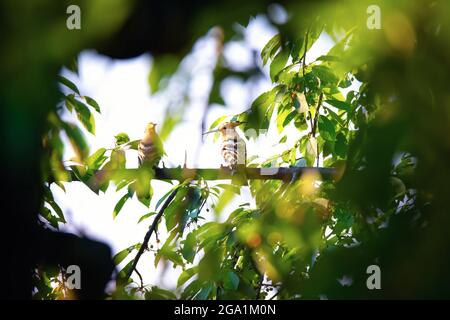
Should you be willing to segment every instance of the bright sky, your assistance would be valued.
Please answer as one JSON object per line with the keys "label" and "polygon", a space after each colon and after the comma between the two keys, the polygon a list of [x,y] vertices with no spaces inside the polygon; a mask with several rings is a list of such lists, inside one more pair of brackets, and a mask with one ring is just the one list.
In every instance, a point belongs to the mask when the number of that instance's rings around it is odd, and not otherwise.
{"label": "bright sky", "polygon": [[[120,132],[127,132],[132,140],[140,138],[147,123],[151,121],[162,124],[164,114],[174,96],[181,90],[185,90],[186,83],[181,76],[175,77],[168,87],[166,94],[151,95],[147,79],[152,63],[151,55],[147,54],[128,60],[114,60],[88,50],[82,52],[79,57],[79,77],[63,69],[63,75],[77,84],[82,94],[92,97],[100,104],[102,115],[96,115],[96,136],[85,133],[92,152],[101,147],[114,147],[114,135]],[[171,188],[170,184],[158,181],[151,181],[155,191],[150,210],[134,199],[126,203],[117,218],[113,220],[112,214],[115,204],[124,195],[125,189],[116,192],[112,183],[105,194],[96,195],[85,186],[77,182],[65,184],[66,193],[56,186],[51,187],[56,199],[64,211],[69,222],[61,229],[78,234],[83,234],[108,243],[115,254],[125,248],[142,241],[152,219],[137,224],[138,219],[144,214],[153,211],[156,201]],[[192,77],[188,91],[191,100],[182,123],[175,128],[164,145],[170,161],[165,160],[166,166],[177,166],[183,164],[185,150],[187,149],[188,167],[218,167],[221,161],[217,142],[213,142],[212,135],[201,142],[200,123],[212,78],[210,71],[214,64],[215,43],[211,37],[204,37],[196,43],[190,55],[183,60],[179,71]],[[210,109],[207,119],[208,127],[214,120],[223,115],[232,115],[248,109],[252,100],[272,87],[266,65],[265,69],[266,79],[251,79],[246,84],[237,79],[225,81],[220,89],[227,107],[215,105]],[[235,68],[244,69],[250,65],[252,60],[252,50],[259,52],[276,31],[262,15],[251,21],[245,32],[244,40],[229,42],[224,49],[226,61]],[[145,283],[151,283],[169,289],[175,289],[177,279],[181,269],[168,268],[163,275],[161,265],[155,268],[153,262],[153,254],[146,252],[139,262],[138,269],[143,276]],[[248,144],[248,153],[268,157],[287,147],[282,145],[273,147],[281,137],[275,130],[274,135],[270,133],[257,142]],[[323,34],[307,54],[307,63],[312,61],[329,50],[333,44],[329,36]],[[249,202],[253,204],[248,187],[243,187],[241,196],[235,199],[224,211],[225,216],[240,203]],[[132,168],[137,167],[137,155],[135,151],[127,151],[127,167]],[[67,147],[66,160],[72,156],[72,151]],[[215,219],[211,213],[202,215],[208,219]],[[119,267],[123,267],[133,255],[130,255]],[[73,114],[64,116],[73,120]],[[161,233],[161,242],[165,239]],[[135,273],[133,279],[138,280]],[[154,236],[151,242],[155,243]]]}

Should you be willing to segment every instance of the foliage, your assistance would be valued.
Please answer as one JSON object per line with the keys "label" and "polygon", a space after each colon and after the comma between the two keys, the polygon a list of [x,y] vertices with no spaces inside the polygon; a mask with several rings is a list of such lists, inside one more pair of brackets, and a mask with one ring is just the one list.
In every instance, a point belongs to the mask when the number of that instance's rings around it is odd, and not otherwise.
{"label": "foliage", "polygon": [[[239,194],[240,186],[188,180],[174,186],[171,191],[157,202],[156,209],[175,189],[177,194],[165,211],[159,227],[165,226],[168,236],[155,249],[152,243],[148,250],[155,253],[155,268],[163,259],[182,269],[175,292],[153,286],[130,282],[118,288],[113,297],[143,297],[147,299],[261,299],[277,297],[282,299],[332,297],[376,297],[376,293],[366,291],[364,278],[366,266],[379,262],[398,276],[401,268],[395,265],[387,245],[397,231],[402,237],[427,221],[423,208],[441,191],[424,183],[425,168],[430,168],[430,149],[416,132],[418,128],[438,139],[444,128],[438,126],[439,119],[431,115],[436,122],[432,128],[427,121],[417,120],[425,112],[409,106],[416,101],[437,108],[442,97],[438,80],[429,76],[430,86],[419,87],[417,94],[412,94],[409,87],[418,71],[411,68],[426,49],[412,38],[431,39],[430,29],[422,30],[412,6],[404,3],[398,7],[384,6],[387,16],[401,16],[408,26],[405,41],[411,41],[412,47],[400,46],[397,38],[388,36],[394,26],[386,24],[387,37],[380,31],[370,31],[365,28],[365,3],[350,2],[344,19],[338,19],[333,6],[317,7],[299,26],[300,17],[307,17],[293,6],[290,10],[299,16],[280,28],[278,32],[261,51],[262,64],[268,66],[273,88],[255,99],[248,110],[231,118],[247,121],[243,132],[253,130],[257,136],[261,129],[275,129],[285,150],[269,159],[253,157],[251,167],[285,166],[333,167],[338,170],[334,181],[322,181],[318,172],[311,170],[297,181],[255,180],[249,181],[251,193],[257,203],[255,208],[245,203],[228,213],[225,222],[203,221],[208,201],[215,203],[214,210],[219,213],[231,199]],[[72,174],[96,193],[107,190],[110,181],[116,182],[116,191],[126,190],[115,207],[113,215],[117,217],[126,202],[136,193],[140,201],[148,207],[153,200],[150,182],[154,172],[141,168],[138,179],[130,178],[120,172],[125,166],[125,152],[137,146],[124,132],[116,135],[116,145],[112,150],[100,149],[90,154],[78,126],[61,120],[56,112],[49,115],[49,130],[44,140],[48,145],[48,182],[68,181]],[[90,133],[96,132],[92,109],[100,113],[99,105],[89,97],[83,97],[73,83],[61,77],[61,82],[72,91],[64,97],[64,106],[70,112],[75,112],[82,126]],[[310,63],[305,63],[308,52],[324,31],[332,36],[336,43],[328,52]],[[48,191],[45,200],[52,210],[44,207],[41,215],[54,227],[65,222],[63,214]],[[228,76],[236,76],[237,72],[219,63],[213,73],[222,75],[215,82],[211,90],[210,102],[220,102],[216,86]],[[76,153],[76,164],[67,168],[62,160],[63,143],[60,136],[64,131]],[[117,253],[114,260],[118,265],[139,248],[140,243]],[[355,283],[350,289],[341,286],[336,279],[350,273]],[[106,169],[116,173],[100,177],[95,174],[98,169]],[[156,212],[149,212],[138,221],[142,224],[154,216]],[[151,79],[152,88],[159,88],[159,83],[152,74]],[[118,274],[126,274],[132,263],[132,259]],[[225,117],[221,117],[210,126],[215,128]],[[417,159],[423,161],[424,168],[417,167]],[[286,133],[290,127],[295,129],[295,134]],[[252,68],[245,76],[255,73]]]}

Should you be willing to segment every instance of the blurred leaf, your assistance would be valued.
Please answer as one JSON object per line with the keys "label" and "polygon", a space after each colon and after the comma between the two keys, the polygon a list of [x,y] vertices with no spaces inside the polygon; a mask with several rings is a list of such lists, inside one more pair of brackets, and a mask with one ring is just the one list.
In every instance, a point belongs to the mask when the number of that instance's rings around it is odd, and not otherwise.
{"label": "blurred leaf", "polygon": [[139,223],[148,218],[156,214],[156,212],[151,212],[146,214],[145,214],[140,217],[138,221],[138,223]]}
{"label": "blurred leaf", "polygon": [[215,128],[221,123],[224,122],[222,121],[228,117],[226,116],[222,116],[218,118],[211,124],[211,125],[209,129],[210,130],[214,129]]}
{"label": "blurred leaf", "polygon": [[177,298],[175,294],[168,290],[165,290],[160,288],[156,286],[152,286],[150,290],[145,292],[145,299],[148,300],[176,300]]}
{"label": "blurred leaf", "polygon": [[126,194],[122,196],[116,204],[113,211],[113,218],[115,219],[128,199],[130,199],[130,197],[129,193],[126,193]]}
{"label": "blurred leaf", "polygon": [[199,293],[195,296],[195,300],[206,300],[211,292],[213,288],[213,285],[209,285],[207,286],[202,288]]}
{"label": "blurred leaf", "polygon": [[49,222],[51,226],[57,229],[59,228],[58,225],[58,221],[57,217],[53,216],[49,208],[43,207],[40,212],[40,214],[43,218]]}
{"label": "blurred leaf", "polygon": [[197,267],[193,267],[183,271],[180,275],[177,282],[177,287],[179,287],[181,286],[185,283],[197,273]]}
{"label": "blurred leaf", "polygon": [[156,255],[154,263],[154,264],[156,268],[161,258],[165,259],[170,261],[176,265],[180,266],[184,266],[184,263],[182,258],[180,254],[176,251],[174,246],[169,243],[167,243],[171,240],[169,239],[158,251]]}
{"label": "blurred leaf", "polygon": [[88,96],[84,96],[84,98],[88,104],[89,105],[93,107],[96,112],[101,113],[100,107],[96,101],[92,98]]}
{"label": "blurred leaf", "polygon": [[184,259],[192,264],[197,250],[197,241],[194,233],[189,233],[183,243],[182,254]]}
{"label": "blurred leaf", "polygon": [[337,208],[334,214],[334,217],[335,215],[337,221],[333,229],[333,231],[336,235],[340,235],[344,230],[349,229],[353,225],[355,221],[353,216],[350,211],[341,208]]}
{"label": "blurred leaf", "polygon": [[131,141],[127,133],[121,132],[114,136],[115,140],[115,145],[118,146],[125,144]]}
{"label": "blurred leaf", "polygon": [[[119,283],[123,283],[127,274],[128,274],[131,269],[134,262],[134,259],[133,259],[129,261],[118,273],[117,279]],[[126,280],[128,284],[129,283],[132,282],[131,276],[130,278]]]}
{"label": "blurred leaf", "polygon": [[72,96],[68,96],[67,98],[70,102],[70,103],[74,108],[76,112],[78,120],[79,120],[89,133],[95,134],[95,120],[92,114],[87,106],[83,103]]}
{"label": "blurred leaf", "polygon": [[272,59],[276,52],[278,50],[281,45],[281,38],[279,34],[276,34],[276,35],[272,37],[262,50],[261,53],[261,58],[263,61],[263,65],[265,65],[269,59]]}
{"label": "blurred leaf", "polygon": [[[303,151],[304,149],[304,156],[306,160],[308,166],[313,166],[318,153],[317,141],[316,137],[308,136],[304,138],[306,139],[302,139],[304,146]],[[300,151],[302,152],[302,148]]]}
{"label": "blurred leaf", "polygon": [[100,169],[99,168],[107,158],[103,156],[105,155],[106,150],[105,148],[101,148],[99,149],[87,158],[86,163],[89,169],[94,170]]}
{"label": "blurred leaf", "polygon": [[224,289],[227,290],[237,290],[239,283],[239,278],[234,272],[230,271],[228,271],[225,275],[223,279]]}
{"label": "blurred leaf", "polygon": [[349,112],[351,108],[351,107],[347,102],[335,100],[325,100],[325,102],[341,110],[343,110]]}
{"label": "blurred leaf", "polygon": [[337,77],[330,68],[327,67],[322,65],[317,65],[312,67],[312,70],[315,75],[321,80],[321,86],[336,86],[339,80]]}
{"label": "blurred leaf", "polygon": [[113,258],[114,263],[116,266],[120,264],[130,253],[136,249],[140,248],[139,247],[138,245],[133,245],[117,253]]}
{"label": "blurred leaf", "polygon": [[66,223],[66,221],[62,210],[59,206],[55,201],[48,201],[49,205],[50,205],[57,215],[58,217],[60,222],[65,223]]}
{"label": "blurred leaf", "polygon": [[81,161],[86,158],[89,152],[89,149],[86,142],[83,134],[79,128],[75,125],[70,123],[63,123],[63,127],[75,152],[79,160]]}
{"label": "blurred leaf", "polygon": [[270,77],[273,81],[277,81],[277,77],[281,70],[285,67],[288,60],[289,59],[290,51],[287,47],[284,47],[274,58],[271,64],[270,65]]}
{"label": "blurred leaf", "polygon": [[331,141],[335,141],[336,139],[336,132],[335,127],[332,121],[331,121],[325,116],[321,115],[319,116],[318,125],[319,131],[321,136],[326,140]]}
{"label": "blurred leaf", "polygon": [[161,81],[164,78],[171,75],[172,73],[176,71],[178,65],[179,59],[172,55],[168,55],[158,56],[154,57],[153,63],[149,75],[148,80],[152,93],[156,92],[160,89]]}
{"label": "blurred leaf", "polygon": [[58,76],[58,80],[59,82],[67,87],[79,95],[80,95],[80,92],[76,85],[72,82],[66,78],[62,76]]}

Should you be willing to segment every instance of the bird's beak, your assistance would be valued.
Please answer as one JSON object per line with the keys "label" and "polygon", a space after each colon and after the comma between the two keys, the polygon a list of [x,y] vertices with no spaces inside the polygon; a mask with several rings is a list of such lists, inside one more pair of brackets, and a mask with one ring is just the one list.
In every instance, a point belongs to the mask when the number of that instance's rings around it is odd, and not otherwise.
{"label": "bird's beak", "polygon": [[217,132],[220,130],[216,129],[214,130],[208,131],[201,134],[203,135],[211,133]]}

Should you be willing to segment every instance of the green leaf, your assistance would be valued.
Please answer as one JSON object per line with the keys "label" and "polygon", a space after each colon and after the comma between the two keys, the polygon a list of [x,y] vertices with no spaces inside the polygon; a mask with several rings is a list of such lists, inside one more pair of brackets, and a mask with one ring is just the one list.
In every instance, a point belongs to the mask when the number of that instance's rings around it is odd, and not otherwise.
{"label": "green leaf", "polygon": [[187,200],[188,188],[182,186],[178,191],[174,199],[167,208],[164,213],[166,225],[167,230],[171,230],[177,226],[181,227],[181,231],[183,226],[184,216],[186,212],[187,206]]}
{"label": "green leaf", "polygon": [[312,71],[321,81],[321,87],[325,86],[336,85],[339,81],[338,77],[335,75],[331,69],[325,66],[321,65],[317,65],[312,67]]}
{"label": "green leaf", "polygon": [[55,201],[47,201],[52,208],[55,212],[59,218],[59,221],[63,223],[67,223],[66,222],[62,209],[59,206]]}
{"label": "green leaf", "polygon": [[238,186],[231,184],[217,184],[216,187],[222,188],[222,189],[231,191],[236,194],[239,195],[240,195],[241,188]]}
{"label": "green leaf", "polygon": [[59,221],[58,221],[57,217],[53,216],[50,209],[46,208],[47,207],[42,207],[40,213],[41,216],[50,223],[51,226],[57,229],[58,229],[58,225]]}
{"label": "green leaf", "polygon": [[336,155],[342,158],[345,158],[347,154],[348,148],[346,137],[340,132],[336,137],[335,150]]}
{"label": "green leaf", "polygon": [[345,127],[345,123],[339,115],[334,112],[334,111],[329,108],[324,106],[324,110],[326,110],[331,116],[341,127]]}
{"label": "green leaf", "polygon": [[237,290],[239,283],[239,277],[234,273],[235,272],[229,271],[225,274],[224,280],[223,278],[224,289],[229,290]]}
{"label": "green leaf", "polygon": [[289,115],[291,110],[290,106],[289,108],[283,106],[279,106],[278,114],[276,118],[276,121],[278,133],[280,133],[283,131],[284,127],[283,123],[287,116],[288,115]]}
{"label": "green leaf", "polygon": [[285,127],[295,118],[298,114],[297,110],[293,110],[295,111],[290,112],[286,117],[283,122],[282,126]]}
{"label": "green leaf", "polygon": [[139,142],[140,144],[140,139],[136,139],[138,140],[134,140],[127,143],[127,145],[130,149],[135,150],[139,149],[138,148]]}
{"label": "green leaf", "polygon": [[349,112],[351,109],[351,107],[349,103],[342,101],[331,99],[333,100],[325,100],[325,102],[339,109]]}
{"label": "green leaf", "polygon": [[113,258],[113,259],[115,265],[119,265],[131,252],[140,247],[137,245],[133,245],[117,253]]}
{"label": "green leaf", "polygon": [[[165,141],[173,131],[173,128],[183,120],[182,115],[179,113],[175,113],[171,111],[168,109],[165,114],[163,123],[161,124],[161,128],[159,132],[159,136],[161,140],[161,141]],[[161,147],[162,149],[162,145],[161,143]]]}
{"label": "green leaf", "polygon": [[89,169],[96,170],[101,166],[106,159],[106,157],[104,157],[106,150],[105,148],[101,148],[99,149],[87,158],[86,163]]}
{"label": "green leaf", "polygon": [[153,93],[161,89],[160,85],[164,82],[160,81],[164,78],[169,76],[175,72],[177,68],[179,59],[173,55],[168,54],[164,55],[159,55],[154,58],[151,69],[149,75],[148,80],[152,93]]}
{"label": "green leaf", "polygon": [[95,120],[92,114],[87,106],[83,103],[72,96],[67,96],[67,98],[76,111],[77,117],[78,119],[86,129],[89,133],[95,134]]}
{"label": "green leaf", "polygon": [[259,133],[259,129],[268,129],[270,117],[273,111],[274,104],[277,96],[280,91],[284,90],[285,86],[283,85],[278,85],[271,90],[263,93],[257,98],[253,102],[251,108],[251,112],[248,114],[247,123],[244,129],[244,131],[252,129],[256,130],[255,134],[257,135]]}
{"label": "green leaf", "polygon": [[130,142],[130,139],[127,133],[121,132],[114,136],[115,140],[115,145],[118,146],[122,145],[126,143]]}
{"label": "green leaf", "polygon": [[325,116],[321,115],[319,117],[318,124],[319,132],[323,139],[331,141],[335,141],[336,139],[336,134],[335,127],[334,123]]}
{"label": "green leaf", "polygon": [[195,296],[195,300],[206,300],[208,297],[213,288],[213,285],[211,284],[207,286],[202,288],[199,293]]}
{"label": "green leaf", "polygon": [[123,180],[118,183],[117,184],[116,188],[116,192],[127,186],[134,181],[124,180]]}
{"label": "green leaf", "polygon": [[[131,259],[119,272],[117,278],[119,283],[123,283],[124,280],[127,274],[128,274],[132,267],[134,262],[134,259]],[[128,283],[132,282],[132,279],[130,278],[126,280]]]}
{"label": "green leaf", "polygon": [[263,65],[265,65],[266,64],[268,60],[273,58],[273,56],[281,45],[281,38],[280,34],[276,34],[276,35],[272,37],[264,47],[261,52],[261,58],[263,61]]}
{"label": "green leaf", "polygon": [[334,214],[336,218],[337,221],[333,229],[333,230],[336,235],[340,235],[344,230],[349,229],[353,225],[355,221],[353,216],[351,212],[347,210],[341,208],[337,208],[335,214]]}
{"label": "green leaf", "polygon": [[299,38],[294,44],[293,50],[292,51],[292,55],[294,62],[298,62],[303,55],[303,54],[309,50],[320,36],[320,33],[321,35],[323,29],[323,25],[319,24],[318,24],[311,26],[308,30],[308,32],[305,32],[305,35]]}
{"label": "green leaf", "polygon": [[129,193],[126,193],[126,194],[122,196],[118,202],[116,204],[113,213],[113,218],[115,219],[119,213],[126,202],[130,197]]}
{"label": "green leaf", "polygon": [[67,87],[79,95],[80,95],[80,92],[76,85],[72,82],[66,78],[62,76],[58,76],[58,80],[59,82]]}
{"label": "green leaf", "polygon": [[308,166],[313,166],[315,161],[317,157],[318,152],[317,139],[314,137],[310,136],[306,136],[301,140],[300,149],[301,154],[303,150],[306,161]]}
{"label": "green leaf", "polygon": [[80,129],[75,125],[70,123],[67,123],[63,122],[63,127],[75,152],[79,159],[80,160],[82,160],[86,158],[89,152],[89,149],[84,137],[84,135]]}
{"label": "green leaf", "polygon": [[105,164],[105,169],[111,170],[120,169],[124,169],[126,166],[126,160],[125,151],[121,149],[114,149],[116,150],[112,150],[110,158],[110,160],[106,166]]}
{"label": "green leaf", "polygon": [[319,57],[315,60],[320,61],[340,61],[341,59],[339,57],[331,55],[323,55]]}
{"label": "green leaf", "polygon": [[177,299],[176,295],[172,292],[167,290],[162,289],[156,286],[152,286],[150,291],[147,291],[144,296],[146,300],[175,300]]}
{"label": "green leaf", "polygon": [[183,271],[180,275],[177,282],[177,287],[179,287],[183,285],[185,283],[191,278],[198,272],[198,268],[197,267],[193,267]]}
{"label": "green leaf", "polygon": [[169,243],[171,239],[168,239],[166,242],[158,251],[154,261],[155,267],[157,266],[161,258],[163,258],[172,262],[176,265],[183,266],[184,266],[184,262],[180,254],[177,252],[175,247]]}
{"label": "green leaf", "polygon": [[70,94],[66,96],[65,95],[64,101],[65,99],[65,104],[68,111],[71,113],[72,111],[75,107],[75,96],[74,94]]}
{"label": "green leaf", "polygon": [[290,50],[286,47],[284,47],[274,58],[270,66],[270,77],[272,81],[277,81],[278,79],[277,77],[281,70],[285,67],[287,62],[289,58]]}
{"label": "green leaf", "polygon": [[211,125],[209,129],[210,130],[211,130],[217,127],[223,120],[227,118],[227,116],[222,116],[218,118],[211,124]]}
{"label": "green leaf", "polygon": [[145,214],[140,217],[138,221],[138,223],[139,223],[148,218],[156,214],[156,212],[151,212],[146,214]]}
{"label": "green leaf", "polygon": [[97,102],[92,98],[88,96],[84,96],[85,101],[86,99],[87,104],[93,107],[96,112],[101,113],[100,107],[99,106]]}
{"label": "green leaf", "polygon": [[192,232],[188,234],[186,238],[183,242],[182,254],[184,259],[192,264],[197,250],[197,242],[194,232],[193,234]]}
{"label": "green leaf", "polygon": [[156,204],[155,210],[157,210],[160,205],[165,201],[173,191],[180,187],[180,185],[176,185],[170,189],[164,196],[160,198]]}

